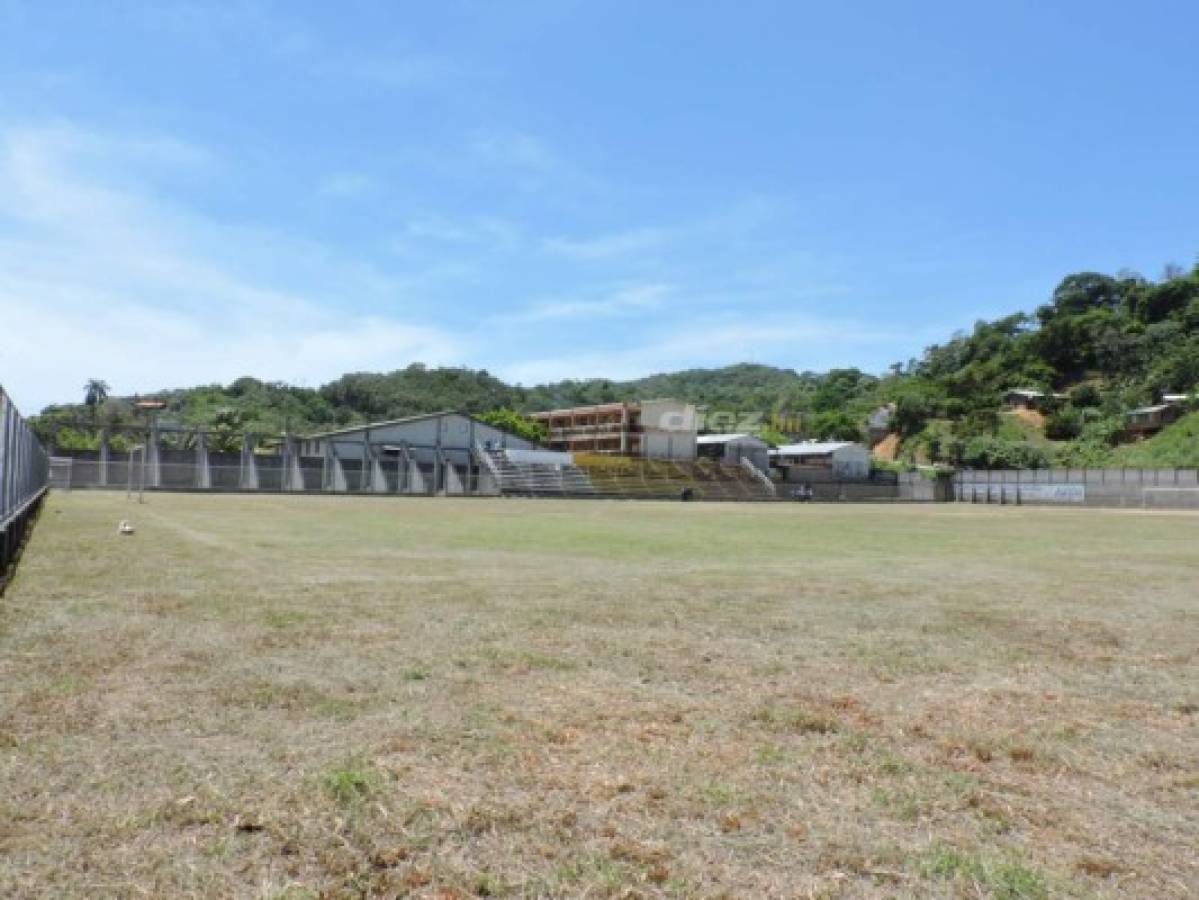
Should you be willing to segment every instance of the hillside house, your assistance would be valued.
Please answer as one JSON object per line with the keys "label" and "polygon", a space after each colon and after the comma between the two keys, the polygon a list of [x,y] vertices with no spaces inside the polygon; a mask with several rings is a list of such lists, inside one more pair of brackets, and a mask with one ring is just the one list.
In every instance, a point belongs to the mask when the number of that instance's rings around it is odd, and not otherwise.
{"label": "hillside house", "polygon": [[1068,399],[1068,395],[1060,393],[1048,393],[1033,389],[1025,388],[1009,390],[1004,397],[1004,401],[1007,408],[1012,410],[1021,409],[1033,410],[1044,413],[1051,411],[1055,407]]}
{"label": "hillside house", "polygon": [[1184,411],[1179,403],[1161,403],[1132,410],[1126,414],[1126,428],[1130,435],[1136,438],[1142,438],[1155,433],[1176,421],[1182,416]]}

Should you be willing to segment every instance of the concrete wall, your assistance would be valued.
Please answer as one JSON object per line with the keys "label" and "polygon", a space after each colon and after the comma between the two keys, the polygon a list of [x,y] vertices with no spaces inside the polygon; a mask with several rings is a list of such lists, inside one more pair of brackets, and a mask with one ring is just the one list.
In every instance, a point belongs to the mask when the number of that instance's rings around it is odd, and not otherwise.
{"label": "concrete wall", "polygon": [[[146,489],[277,492],[284,491],[421,494],[444,493],[474,493],[485,478],[465,450],[445,450],[439,463],[431,450],[426,461],[413,458],[404,466],[398,454],[383,455],[372,461],[348,454],[336,457],[298,455],[288,465],[285,457],[254,455],[252,462],[257,485],[251,486],[241,454],[208,452],[206,467],[196,451],[159,449],[157,472],[153,463],[143,464],[140,454],[136,457],[131,480],[135,490],[145,477]],[[106,488],[125,491],[130,479],[129,453],[110,452],[106,475],[95,451],[59,451],[62,457],[72,459],[70,481],[55,486],[72,489]]]}
{"label": "concrete wall", "polygon": [[902,499],[898,485],[867,482],[836,481],[832,482],[812,484],[813,500],[820,501],[864,502],[895,501]]}
{"label": "concrete wall", "polygon": [[646,429],[642,434],[642,455],[646,457],[660,459],[690,460],[695,458],[696,452],[696,445],[694,439],[694,434],[688,435],[684,433],[665,431],[653,431]]}
{"label": "concrete wall", "polygon": [[769,469],[769,446],[762,440],[755,438],[747,438],[728,442],[725,446],[724,461],[729,464],[737,464],[742,459],[748,459],[760,472],[767,473]]}
{"label": "concrete wall", "polygon": [[841,478],[864,478],[868,476],[871,468],[870,453],[866,446],[858,444],[853,444],[835,450],[832,455],[832,463],[834,472]]}
{"label": "concrete wall", "polygon": [[696,458],[696,441],[697,425],[694,405],[670,400],[641,401],[642,455],[651,458],[690,460]]}
{"label": "concrete wall", "polygon": [[994,502],[1030,504],[1150,508],[1199,509],[1199,469],[1043,469],[1039,470],[998,470],[988,471],[966,470],[957,473],[953,480],[954,498],[962,502]]}

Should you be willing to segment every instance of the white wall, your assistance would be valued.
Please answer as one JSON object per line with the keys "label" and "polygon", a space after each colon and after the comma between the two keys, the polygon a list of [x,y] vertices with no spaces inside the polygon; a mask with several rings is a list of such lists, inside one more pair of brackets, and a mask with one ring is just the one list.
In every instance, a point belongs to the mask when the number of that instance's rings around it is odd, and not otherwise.
{"label": "white wall", "polygon": [[653,458],[690,460],[696,457],[696,413],[693,405],[671,400],[654,400],[641,402],[642,455]]}
{"label": "white wall", "polygon": [[869,476],[870,470],[870,458],[868,449],[864,445],[855,444],[840,448],[833,452],[833,470],[839,477],[848,478],[864,478]]}

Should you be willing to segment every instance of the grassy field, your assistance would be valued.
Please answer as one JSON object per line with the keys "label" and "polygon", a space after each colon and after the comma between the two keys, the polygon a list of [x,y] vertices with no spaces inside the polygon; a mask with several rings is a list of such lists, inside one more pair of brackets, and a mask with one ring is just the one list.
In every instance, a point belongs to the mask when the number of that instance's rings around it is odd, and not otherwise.
{"label": "grassy field", "polygon": [[[0,896],[369,896],[1186,897],[1199,888],[1199,517],[1181,514],[991,507],[835,506],[153,495],[140,507],[116,493],[52,495],[13,585],[0,603]],[[116,534],[122,517],[138,526],[132,538]]]}

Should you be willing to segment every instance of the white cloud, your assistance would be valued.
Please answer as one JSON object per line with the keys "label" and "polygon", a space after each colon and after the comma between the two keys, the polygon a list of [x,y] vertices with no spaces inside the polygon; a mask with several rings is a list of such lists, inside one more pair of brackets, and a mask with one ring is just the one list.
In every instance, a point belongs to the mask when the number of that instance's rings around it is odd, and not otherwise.
{"label": "white cloud", "polygon": [[503,133],[493,132],[477,135],[471,145],[473,150],[479,157],[509,166],[539,171],[546,171],[559,168],[561,164],[557,157],[542,140],[526,133]]}
{"label": "white cloud", "polygon": [[535,304],[525,311],[506,318],[518,321],[539,321],[569,319],[588,319],[644,313],[659,308],[672,291],[671,285],[662,284],[646,284],[625,287],[604,296],[592,299],[574,299],[547,301]]}
{"label": "white cloud", "polygon": [[414,241],[453,244],[475,245],[485,249],[513,250],[524,242],[522,231],[515,223],[499,218],[487,216],[476,216],[453,219],[442,216],[428,216],[410,220],[404,227],[397,241],[397,249],[404,249],[407,244]]}
{"label": "white cloud", "polygon": [[379,187],[376,180],[367,174],[359,172],[338,172],[329,175],[322,180],[318,186],[318,193],[322,196],[330,198],[348,198],[362,196],[373,192]]}
{"label": "white cloud", "polygon": [[775,360],[780,364],[815,370],[859,364],[865,350],[886,346],[897,339],[896,334],[855,321],[786,314],[711,318],[642,330],[634,343],[626,342],[619,349],[534,359],[492,367],[500,376],[525,385],[570,378],[582,379],[600,377],[622,380],[686,368],[720,366],[739,362]]}
{"label": "white cloud", "polygon": [[393,89],[408,90],[442,86],[467,74],[467,70],[448,58],[422,53],[395,52],[391,54],[370,56],[359,51],[340,56],[328,55],[317,66],[318,71],[332,75],[345,76]]}
{"label": "white cloud", "polygon": [[168,386],[229,380],[242,374],[307,383],[333,378],[347,370],[395,368],[417,359],[434,364],[458,362],[464,357],[464,340],[431,325],[378,313],[357,314],[354,300],[370,301],[373,310],[395,306],[407,293],[402,281],[278,233],[255,231],[189,215],[161,200],[135,176],[144,158],[181,165],[207,156],[170,141],[115,139],[62,126],[47,129],[8,129],[0,135],[0,377],[26,413],[49,403],[75,400],[85,379],[102,376],[119,392],[147,391]]}
{"label": "white cloud", "polygon": [[538,192],[542,201],[550,199],[577,199],[579,195],[592,195],[605,189],[603,182],[585,169],[579,162],[561,153],[542,138],[526,132],[500,131],[477,132],[468,142],[463,154],[453,150],[443,155],[435,164],[448,174],[475,179],[481,177],[487,180],[502,178],[508,186]]}
{"label": "white cloud", "polygon": [[268,61],[282,61],[300,73],[320,79],[336,79],[346,86],[355,83],[406,92],[437,90],[461,79],[484,74],[453,58],[416,49],[374,34],[375,40],[352,45],[335,40],[328,30],[304,18],[297,4],[262,3],[257,0],[224,0],[220,4],[198,0],[157,0],[153,3],[136,5],[129,13],[134,23],[157,33],[202,44],[225,47],[240,43],[252,47],[255,55]]}
{"label": "white cloud", "polygon": [[586,239],[550,238],[545,241],[546,248],[552,252],[568,257],[581,260],[601,260],[643,252],[659,247],[670,240],[677,233],[669,229],[657,228],[639,228]]}

